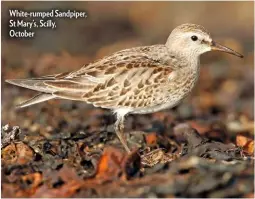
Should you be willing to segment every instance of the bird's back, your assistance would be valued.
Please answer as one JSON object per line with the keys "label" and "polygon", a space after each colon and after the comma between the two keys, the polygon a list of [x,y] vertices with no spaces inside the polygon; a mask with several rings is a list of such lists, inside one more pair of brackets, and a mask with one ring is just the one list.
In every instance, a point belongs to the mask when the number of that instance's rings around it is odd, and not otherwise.
{"label": "bird's back", "polygon": [[[163,78],[163,74],[170,73],[171,69],[167,64],[168,57],[165,45],[156,45],[152,46],[137,47],[123,50],[84,66],[80,70],[54,75],[50,75],[38,78],[26,79],[18,79],[6,80],[8,83],[45,93],[53,95],[54,97],[67,99],[84,101],[100,107],[109,108],[115,108],[121,106],[140,106],[145,106],[146,102],[134,104],[130,104],[128,101],[129,97],[137,96],[140,91],[152,83],[148,83],[154,79]],[[24,105],[35,104],[30,102],[30,103]]]}

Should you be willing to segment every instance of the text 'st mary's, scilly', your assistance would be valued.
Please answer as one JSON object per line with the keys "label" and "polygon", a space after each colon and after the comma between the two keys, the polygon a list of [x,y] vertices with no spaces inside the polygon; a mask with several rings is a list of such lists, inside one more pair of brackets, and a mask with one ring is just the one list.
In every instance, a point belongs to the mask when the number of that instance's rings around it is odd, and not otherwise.
{"label": "text 'st mary's, scilly'", "polygon": [[[27,11],[14,9],[10,9],[9,12],[10,19],[9,22],[9,36],[12,38],[30,38],[35,36],[35,32],[31,30],[34,28],[46,28],[55,29],[57,26],[55,20],[54,22],[54,18],[65,18],[70,19],[87,18],[87,13],[83,11],[69,10],[65,11],[61,11],[57,9],[55,9],[48,11]],[[20,28],[24,28],[21,31]]]}

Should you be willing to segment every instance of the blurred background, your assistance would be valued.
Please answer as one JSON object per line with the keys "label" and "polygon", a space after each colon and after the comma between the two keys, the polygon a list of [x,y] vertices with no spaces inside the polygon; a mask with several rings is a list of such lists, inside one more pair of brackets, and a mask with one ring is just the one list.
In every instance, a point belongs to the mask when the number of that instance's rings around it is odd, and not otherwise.
{"label": "blurred background", "polygon": [[[16,104],[33,96],[37,92],[9,85],[3,81],[6,79],[35,77],[64,72],[78,69],[85,64],[122,49],[144,45],[149,45],[165,43],[168,36],[175,27],[183,23],[194,23],[202,25],[210,32],[215,40],[243,54],[244,60],[224,53],[212,52],[201,56],[201,72],[199,81],[193,92],[175,109],[163,111],[163,114],[170,114],[185,120],[194,120],[198,118],[209,119],[216,119],[224,121],[234,120],[241,117],[246,121],[253,121],[254,97],[254,2],[249,2],[2,2],[2,53],[1,57],[2,69],[2,80],[1,84],[2,94],[2,125],[9,123],[11,126],[17,125],[24,129],[36,132],[49,132],[58,129],[67,129],[80,127],[91,131],[98,130],[105,124],[112,123],[114,119],[109,119],[110,111],[94,108],[81,102],[75,102],[64,100],[53,100],[19,110],[14,109]],[[35,39],[12,39],[8,37],[8,29],[9,11],[12,7],[27,10],[49,10],[56,8],[65,10],[74,9],[86,11],[89,16],[85,19],[55,19],[57,26],[56,30],[46,29],[37,29]],[[163,118],[156,113],[148,116],[131,116],[127,126],[128,130],[137,128],[143,130],[149,126],[141,127],[142,119],[137,120],[133,118],[148,118],[152,120],[159,120]]]}

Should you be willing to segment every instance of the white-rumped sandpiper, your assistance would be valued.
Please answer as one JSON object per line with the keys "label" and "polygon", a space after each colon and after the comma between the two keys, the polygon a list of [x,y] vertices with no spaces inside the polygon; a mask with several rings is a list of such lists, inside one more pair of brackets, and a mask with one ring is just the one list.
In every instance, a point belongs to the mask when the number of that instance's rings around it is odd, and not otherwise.
{"label": "white-rumped sandpiper", "polygon": [[126,151],[131,152],[123,135],[124,129],[124,119],[127,114],[144,114],[158,111],[176,106],[193,88],[199,76],[199,63],[200,55],[208,51],[217,50],[226,52],[241,57],[242,55],[213,41],[208,31],[203,26],[192,24],[183,24],[173,30],[167,40],[166,44],[138,47],[123,50],[84,66],[80,69],[72,72],[29,79],[19,79],[5,80],[9,83],[41,92],[31,99],[20,104],[19,107],[24,107],[51,99],[57,98],[64,99],[84,101],[95,106],[113,110],[117,117],[115,125],[115,130]]}

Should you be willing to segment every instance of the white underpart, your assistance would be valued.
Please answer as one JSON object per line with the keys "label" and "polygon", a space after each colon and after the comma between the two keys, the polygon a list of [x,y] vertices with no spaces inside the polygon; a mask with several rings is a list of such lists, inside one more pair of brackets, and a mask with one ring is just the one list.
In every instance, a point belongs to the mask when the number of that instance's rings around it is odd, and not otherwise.
{"label": "white underpart", "polygon": [[129,113],[132,112],[132,108],[127,108],[129,107],[125,108],[118,108],[113,110],[114,114],[118,115],[117,116],[117,118],[119,118],[123,117]]}

